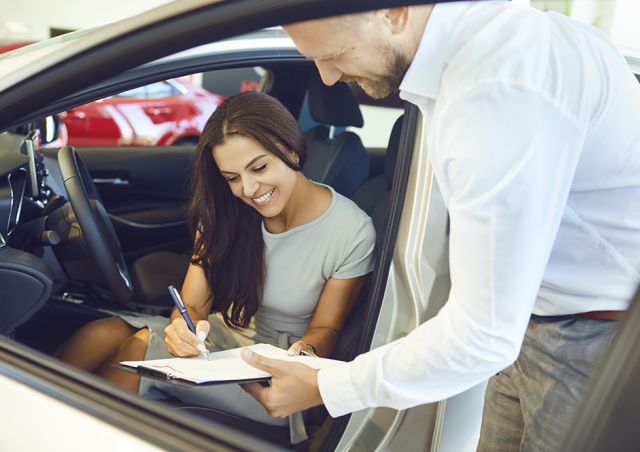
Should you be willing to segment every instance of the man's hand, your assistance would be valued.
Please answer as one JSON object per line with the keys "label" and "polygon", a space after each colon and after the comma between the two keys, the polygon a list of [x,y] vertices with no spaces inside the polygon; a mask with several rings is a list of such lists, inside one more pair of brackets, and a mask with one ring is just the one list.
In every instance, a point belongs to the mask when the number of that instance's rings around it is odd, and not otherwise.
{"label": "man's hand", "polygon": [[269,415],[282,418],[294,413],[323,403],[319,391],[317,381],[317,370],[303,364],[265,358],[246,348],[241,351],[242,359],[253,367],[272,374],[271,386],[262,386],[258,383],[251,383],[239,385],[266,408]]}

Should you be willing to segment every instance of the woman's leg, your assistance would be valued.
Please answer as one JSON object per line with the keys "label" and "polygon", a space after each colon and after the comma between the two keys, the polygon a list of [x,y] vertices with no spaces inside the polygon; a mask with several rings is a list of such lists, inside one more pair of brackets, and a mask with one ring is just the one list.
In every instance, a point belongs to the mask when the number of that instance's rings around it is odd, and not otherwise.
{"label": "woman's leg", "polygon": [[106,361],[97,371],[96,374],[104,379],[131,391],[137,393],[140,381],[140,377],[134,374],[111,367],[112,364],[116,364],[123,361],[140,361],[144,360],[150,337],[150,333],[148,328],[142,328],[129,337]]}
{"label": "woman's leg", "polygon": [[52,356],[83,370],[94,373],[103,366],[106,361],[113,356],[128,339],[139,330],[118,317],[112,317],[91,322],[85,325],[74,333]]}

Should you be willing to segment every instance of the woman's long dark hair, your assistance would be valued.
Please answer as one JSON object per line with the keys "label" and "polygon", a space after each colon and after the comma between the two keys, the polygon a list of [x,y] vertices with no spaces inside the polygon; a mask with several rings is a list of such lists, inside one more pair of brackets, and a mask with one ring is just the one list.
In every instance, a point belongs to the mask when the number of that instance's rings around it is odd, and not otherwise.
{"label": "woman's long dark hair", "polygon": [[203,269],[213,300],[212,311],[221,313],[226,325],[233,329],[248,328],[251,319],[257,311],[263,295],[266,273],[264,257],[264,242],[261,227],[262,217],[258,211],[233,195],[227,181],[221,174],[212,154],[214,148],[235,135],[251,139],[268,152],[278,158],[295,171],[301,171],[306,160],[306,145],[303,134],[295,119],[282,104],[268,95],[254,92],[246,92],[227,98],[215,111],[208,121],[199,140],[195,153],[187,215],[188,226],[195,240],[191,263]]}

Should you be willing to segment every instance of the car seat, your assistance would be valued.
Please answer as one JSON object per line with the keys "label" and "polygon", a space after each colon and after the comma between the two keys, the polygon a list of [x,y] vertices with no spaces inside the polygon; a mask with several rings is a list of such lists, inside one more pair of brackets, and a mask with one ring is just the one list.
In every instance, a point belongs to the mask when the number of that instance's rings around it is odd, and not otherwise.
{"label": "car seat", "polygon": [[[385,172],[362,185],[351,198],[371,217],[379,240],[383,236],[390,195],[400,142],[404,114],[395,122],[390,137],[385,158]],[[268,426],[249,419],[242,418],[203,406],[184,402],[174,398],[164,400],[172,409],[184,411],[223,424],[240,431],[252,434],[276,444],[289,447],[289,428]],[[335,346],[330,358],[345,361],[351,361],[355,356],[366,309],[366,300],[368,296],[369,286],[369,281],[361,292],[351,312]],[[293,450],[306,450],[309,441],[313,441],[315,434],[321,435],[327,428],[326,423],[329,414],[323,406],[317,406],[308,411],[305,423],[310,440],[295,446]]]}
{"label": "car seat", "polygon": [[170,251],[156,251],[143,256],[136,260],[130,270],[130,275],[134,294],[132,298],[133,303],[140,306],[145,306],[149,314],[167,314],[155,308],[172,310],[174,303],[168,291],[168,286],[173,285],[180,291],[189,266],[189,260],[184,256],[178,253]]}
{"label": "car seat", "polygon": [[371,217],[376,231],[378,248],[382,237],[387,216],[388,207],[395,169],[400,141],[402,126],[404,114],[395,121],[389,140],[384,162],[384,173],[371,179],[365,183],[355,192],[351,198],[361,209]]}
{"label": "car seat", "polygon": [[[307,144],[308,157],[303,173],[311,180],[329,185],[344,196],[349,197],[367,180],[369,173],[369,156],[360,139],[355,133],[345,131],[332,138],[330,132],[330,128],[325,125],[317,125],[306,132],[305,137]],[[148,254],[136,260],[130,269],[130,273],[134,291],[132,302],[150,313],[161,314],[173,307],[173,302],[167,289],[168,285],[173,284],[180,289],[189,265],[186,258],[175,252],[161,251]],[[348,85],[340,82],[330,87],[323,84],[318,73],[313,71],[309,81],[309,105],[310,113],[314,121],[337,127],[353,126],[359,127],[363,126],[363,119],[357,103]]]}
{"label": "car seat", "polygon": [[364,123],[358,104],[349,86],[345,83],[339,82],[331,86],[324,85],[317,71],[312,71],[309,78],[308,93],[309,112],[314,121],[320,124],[304,132],[307,145],[307,161],[302,173],[312,181],[329,185],[345,197],[351,197],[355,192],[369,177],[369,156],[359,136],[352,132],[344,131],[333,137],[332,132],[334,127],[362,127]]}

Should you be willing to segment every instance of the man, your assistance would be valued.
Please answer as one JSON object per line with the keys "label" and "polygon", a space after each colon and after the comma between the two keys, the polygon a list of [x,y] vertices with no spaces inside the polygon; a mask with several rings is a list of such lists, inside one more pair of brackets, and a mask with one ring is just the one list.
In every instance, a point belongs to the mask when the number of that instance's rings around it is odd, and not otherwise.
{"label": "man", "polygon": [[274,374],[271,387],[243,386],[276,417],[323,403],[334,417],[371,406],[387,406],[402,409],[451,397],[489,378],[478,450],[557,451],[599,357],[607,349],[617,322],[640,281],[640,133],[640,87],[619,52],[603,33],[555,13],[544,13],[507,2],[482,1],[406,7],[288,25],[284,28],[302,53],[314,59],[325,84],[354,80],[372,97],[383,97],[394,91],[420,108],[427,126],[426,147],[450,216],[450,267],[452,286],[449,299],[439,314],[404,338],[357,357],[354,361],[317,372],[302,365],[270,361],[245,350],[242,356],[249,364]]}

